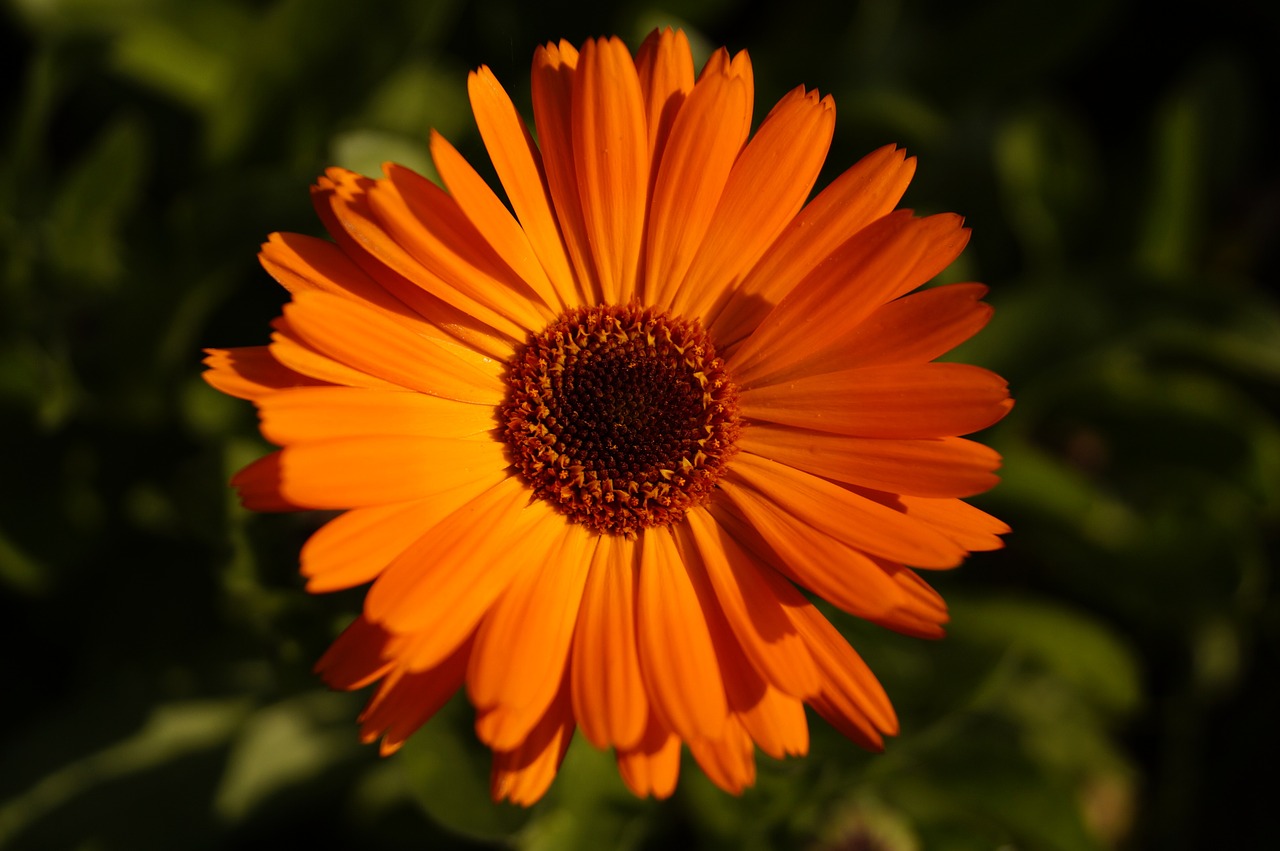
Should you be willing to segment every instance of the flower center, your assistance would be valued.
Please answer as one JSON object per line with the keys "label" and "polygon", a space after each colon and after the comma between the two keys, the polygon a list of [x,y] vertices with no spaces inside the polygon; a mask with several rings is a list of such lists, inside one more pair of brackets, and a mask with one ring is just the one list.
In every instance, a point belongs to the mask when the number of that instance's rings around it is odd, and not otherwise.
{"label": "flower center", "polygon": [[597,532],[633,537],[639,529],[678,523],[689,509],[706,503],[733,453],[740,430],[737,393],[701,324],[635,305],[571,309],[517,351],[508,368],[509,395],[498,411],[513,465],[538,496],[553,503],[567,516]]}

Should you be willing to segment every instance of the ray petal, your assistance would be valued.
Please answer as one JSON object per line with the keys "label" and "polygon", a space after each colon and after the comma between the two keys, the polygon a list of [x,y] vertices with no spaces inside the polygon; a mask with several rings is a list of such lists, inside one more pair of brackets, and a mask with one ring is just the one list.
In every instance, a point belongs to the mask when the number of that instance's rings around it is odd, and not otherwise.
{"label": "ray petal", "polygon": [[321,386],[290,389],[266,395],[258,401],[264,437],[280,446],[292,443],[364,436],[388,435],[460,438],[484,435],[495,427],[494,411],[490,406],[465,403],[420,393],[362,388]]}
{"label": "ray petal", "polygon": [[651,796],[660,800],[670,797],[674,791],[678,777],[680,764],[681,740],[666,728],[654,713],[650,713],[648,723],[643,736],[634,747],[617,749],[616,756],[619,773],[630,790],[639,797]]}
{"label": "ray petal", "polygon": [[567,688],[562,685],[557,697],[525,740],[512,750],[494,752],[490,783],[491,796],[495,801],[508,800],[515,804],[530,806],[542,796],[554,778],[571,740],[574,728],[573,718]]}
{"label": "ray petal", "polygon": [[279,390],[302,387],[327,386],[323,380],[304,374],[285,366],[275,358],[268,345],[225,349],[206,349],[205,365],[209,368],[201,375],[211,386],[234,397],[250,400],[256,400]]}

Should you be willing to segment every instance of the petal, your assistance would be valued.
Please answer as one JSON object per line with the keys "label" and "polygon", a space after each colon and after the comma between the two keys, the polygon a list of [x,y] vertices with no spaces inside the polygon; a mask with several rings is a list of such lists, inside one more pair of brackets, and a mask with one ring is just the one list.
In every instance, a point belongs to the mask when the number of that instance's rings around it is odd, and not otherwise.
{"label": "petal", "polygon": [[904,210],[886,216],[862,230],[841,246],[791,290],[729,359],[728,366],[741,386],[755,386],[797,373],[806,374],[840,369],[827,352],[858,327],[875,308],[921,285],[937,273],[935,253],[943,245],[952,257],[957,256],[967,240],[968,231],[961,227],[959,216],[942,215],[919,219]]}
{"label": "petal", "polygon": [[385,654],[391,634],[359,615],[334,642],[316,664],[315,670],[330,688],[349,691],[362,688],[387,674],[394,666],[394,660]]}
{"label": "petal", "polygon": [[834,126],[834,107],[830,97],[819,99],[817,93],[798,88],[780,100],[735,162],[702,247],[674,298],[674,308],[679,314],[700,316],[727,297],[729,289],[750,269],[801,207],[816,180],[830,144]]}
{"label": "petal", "polygon": [[[389,163],[386,167],[387,180],[377,182],[369,191],[370,206],[390,235],[430,273],[420,284],[442,300],[487,321],[494,314],[506,321],[493,326],[505,331],[513,325],[525,330],[542,328],[555,315],[536,295],[531,288],[503,263],[453,198],[429,180],[404,167]],[[512,336],[519,340],[523,335],[518,332]]]}
{"label": "petal", "polygon": [[647,240],[644,297],[648,304],[667,305],[699,252],[746,134],[741,129],[743,116],[748,115],[750,95],[741,79],[720,73],[704,74],[676,117],[657,176]]}
{"label": "petal", "polygon": [[648,699],[641,676],[636,642],[637,550],[635,542],[619,536],[603,535],[598,540],[583,594],[574,638],[570,677],[574,713],[585,736],[595,747],[604,748],[612,745],[622,749],[634,747],[644,733],[648,716]]}
{"label": "petal", "polygon": [[655,527],[645,531],[642,539],[638,610],[638,642],[640,666],[647,690],[655,708],[674,732],[686,741],[696,738],[719,738],[723,733],[728,712],[724,686],[706,615],[684,564],[668,529]]}
{"label": "petal", "polygon": [[325,385],[323,381],[284,366],[272,354],[268,345],[225,349],[206,349],[205,365],[209,368],[201,375],[212,387],[237,398],[256,400],[281,389]]}
{"label": "petal", "polygon": [[573,131],[573,91],[578,62],[578,51],[566,41],[537,48],[534,59],[531,83],[535,121],[549,188],[566,246],[576,274],[583,300],[587,303],[600,303],[601,299],[588,230],[579,191]]}
{"label": "petal", "polygon": [[999,480],[993,471],[1000,466],[1000,455],[984,445],[958,437],[908,440],[853,437],[760,422],[743,429],[738,445],[743,450],[816,475],[855,485],[896,493],[933,497],[969,496],[989,490]]}
{"label": "petal", "polygon": [[674,791],[679,773],[681,740],[667,729],[654,713],[650,713],[647,727],[643,736],[635,747],[617,750],[616,756],[619,773],[628,788],[638,797],[652,796],[657,799],[667,799]]}
{"label": "petal", "polygon": [[573,141],[579,193],[604,303],[627,304],[634,296],[645,221],[649,167],[649,149],[645,120],[645,107],[632,57],[622,41],[616,38],[590,40],[584,45],[573,83]]}
{"label": "petal", "polygon": [[432,131],[430,141],[432,159],[441,178],[458,207],[475,228],[479,235],[515,275],[519,277],[538,297],[544,304],[559,312],[565,306],[540,263],[525,233],[515,218],[480,175],[442,135]]}
{"label": "petal", "polygon": [[753,741],[737,716],[730,716],[723,727],[723,736],[714,739],[706,738],[693,739],[688,741],[690,751],[708,778],[720,788],[731,794],[738,795],[746,788],[754,784],[756,776]]}
{"label": "petal", "polygon": [[383,389],[402,391],[404,388],[382,378],[370,374],[338,360],[323,352],[303,338],[289,320],[282,315],[272,322],[274,331],[269,349],[272,357],[286,368],[310,377],[315,382],[353,387]]}
{"label": "petal", "polygon": [[750,270],[708,327],[713,336],[727,349],[750,333],[785,295],[857,232],[894,209],[914,174],[915,161],[892,144],[869,154],[830,184],[796,216],[757,264]]}
{"label": "petal", "polygon": [[988,551],[1003,548],[1004,542],[998,536],[1012,531],[1005,523],[973,506],[958,499],[933,499],[910,497],[902,497],[900,501],[908,515],[925,522],[970,551]]}
{"label": "petal", "polygon": [[541,156],[525,124],[508,95],[489,68],[483,66],[468,77],[468,93],[479,130],[496,172],[534,252],[558,294],[560,305],[567,307],[582,303],[583,295],[577,284],[559,228]]}
{"label": "petal", "polygon": [[277,445],[363,436],[417,436],[459,438],[485,435],[496,426],[493,408],[413,392],[330,386],[293,388],[265,396],[258,401],[263,436]]}
{"label": "petal", "polygon": [[946,353],[974,335],[986,325],[993,312],[989,305],[980,301],[988,289],[982,284],[969,283],[940,286],[901,297],[876,309],[847,336],[835,342],[827,355],[840,368],[906,363],[926,363]]}
{"label": "petal", "polygon": [[499,444],[485,441],[422,437],[388,436],[342,439],[291,446],[248,465],[231,479],[246,507],[256,510],[274,510],[266,506],[279,498],[296,507],[324,509],[343,509],[435,498],[451,489],[494,481],[508,466]]}
{"label": "petal", "polygon": [[485,305],[468,299],[425,266],[392,236],[382,216],[374,210],[369,196],[379,182],[342,169],[330,168],[313,189],[313,203],[328,231],[346,254],[385,288],[438,328],[447,329],[449,333],[478,350],[500,358],[507,358],[512,352],[512,341],[522,339],[528,331]]}
{"label": "petal", "polygon": [[458,347],[448,347],[376,311],[325,293],[299,293],[285,309],[285,316],[290,326],[304,341],[331,358],[367,374],[412,390],[459,401],[495,405],[502,401],[505,392],[497,373],[499,366],[492,359]]}
{"label": "petal", "polygon": [[432,718],[461,687],[471,646],[471,641],[465,641],[440,663],[427,670],[415,672],[398,669],[383,682],[360,716],[362,741],[371,742],[382,736],[381,755],[387,756],[399,749],[411,734]]}
{"label": "petal", "polygon": [[776,759],[782,759],[789,755],[799,756],[807,753],[809,745],[808,727],[803,702],[770,686],[766,686],[764,693],[751,707],[737,711],[737,716],[752,739],[765,753]]}
{"label": "petal", "polygon": [[[705,509],[697,509],[687,514],[687,521],[721,609],[748,658],[769,683],[786,693],[801,698],[817,693],[820,683],[817,671],[781,599],[771,567],[762,564],[718,524]],[[802,598],[792,587],[783,592],[790,606]]]}
{"label": "petal", "polygon": [[594,549],[595,539],[581,525],[565,524],[560,549],[545,562],[528,564],[487,614],[478,632],[468,674],[468,693],[479,714],[476,727],[480,738],[497,751],[516,747],[546,711],[563,677],[589,567],[588,546]]}
{"label": "petal", "polygon": [[428,667],[442,660],[468,635],[519,571],[546,559],[561,546],[566,522],[543,501],[530,502],[528,488],[518,479],[509,476],[450,515],[395,560],[374,583],[365,599],[365,616],[395,632],[415,634],[413,646],[405,650],[406,664],[413,669]]}
{"label": "petal", "polygon": [[557,698],[528,736],[519,746],[511,750],[494,752],[490,783],[491,796],[495,801],[508,800],[515,804],[530,806],[544,794],[554,777],[572,738],[574,723],[566,688],[562,687]]}
{"label": "petal", "polygon": [[308,579],[307,590],[316,593],[338,590],[373,581],[396,558],[446,517],[490,487],[502,472],[498,471],[491,479],[479,478],[465,485],[443,491],[430,498],[407,503],[378,505],[350,510],[328,522],[310,537],[301,549],[301,573]]}
{"label": "petal", "polygon": [[673,30],[669,28],[653,30],[636,52],[635,63],[644,103],[650,155],[651,177],[656,173],[658,163],[662,160],[667,140],[676,117],[695,82],[692,55],[687,37],[682,30]]}
{"label": "petal", "polygon": [[826,681],[822,696],[810,702],[826,720],[854,741],[871,750],[880,750],[882,746],[881,734],[895,735],[898,731],[898,721],[889,699],[875,676],[844,638],[816,608],[809,607],[797,620],[797,626],[802,630],[815,660],[823,670]]}
{"label": "petal", "polygon": [[1012,407],[1006,382],[993,372],[971,365],[951,363],[930,363],[872,367],[797,378],[783,383],[761,386],[742,392],[740,399],[742,412],[750,418],[804,428],[863,437],[898,439],[924,439],[969,434],[998,422]]}
{"label": "petal", "polygon": [[728,475],[721,481],[722,487],[739,507],[763,518],[772,517],[787,525],[805,526],[856,549],[891,560],[920,566],[949,567],[959,563],[967,553],[962,548],[928,526],[902,513],[828,481],[743,451],[736,457]]}

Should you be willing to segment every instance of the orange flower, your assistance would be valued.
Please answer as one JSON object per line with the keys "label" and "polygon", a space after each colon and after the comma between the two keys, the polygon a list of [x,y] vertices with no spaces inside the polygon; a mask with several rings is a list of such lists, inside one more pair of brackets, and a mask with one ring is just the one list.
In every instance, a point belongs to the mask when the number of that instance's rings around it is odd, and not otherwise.
{"label": "orange flower", "polygon": [[536,143],[494,75],[483,66],[468,79],[474,115],[511,209],[441,136],[430,143],[444,189],[395,164],[378,180],[331,168],[313,190],[315,204],[334,242],[274,233],[260,253],[264,267],[292,294],[268,346],[209,351],[209,383],[258,404],[264,435],[282,448],[234,477],[245,505],[255,510],[344,509],[303,546],[302,571],[315,593],[371,583],[362,612],[317,666],[329,685],[349,690],[379,684],[361,718],[363,737],[392,753],[463,685],[477,711],[476,732],[493,750],[492,795],[529,805],[548,788],[576,726],[595,747],[614,749],[622,778],[637,795],[670,796],[676,783],[682,742],[716,785],[735,793],[754,782],[754,746],[777,758],[808,751],[805,703],[863,747],[877,750],[898,725],[885,693],[856,653],[799,589],[890,629],[925,637],[941,636],[946,605],[912,568],[950,569],[972,551],[998,548],[1005,525],[959,500],[993,486],[998,455],[959,436],[996,423],[1012,405],[1001,378],[974,366],[932,361],[982,328],[990,314],[981,284],[944,285],[909,295],[955,260],[968,239],[959,217],[894,211],[915,165],[892,145],[865,157],[806,205],[833,135],[834,103],[800,87],[787,94],[752,135],[753,79],[748,55],[717,51],[697,77],[684,34],[654,32],[633,57],[617,38],[538,48],[532,70]]}

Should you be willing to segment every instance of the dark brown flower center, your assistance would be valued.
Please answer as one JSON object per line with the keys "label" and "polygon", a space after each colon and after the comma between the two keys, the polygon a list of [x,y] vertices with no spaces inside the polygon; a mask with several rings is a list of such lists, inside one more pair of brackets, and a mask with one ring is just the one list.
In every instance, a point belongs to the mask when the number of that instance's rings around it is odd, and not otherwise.
{"label": "dark brown flower center", "polygon": [[597,532],[633,536],[642,528],[679,523],[688,509],[706,503],[734,452],[740,429],[736,390],[701,325],[650,308],[606,306],[570,310],[515,353],[508,372],[509,392],[498,413],[513,465],[538,496],[553,503],[567,516]]}

